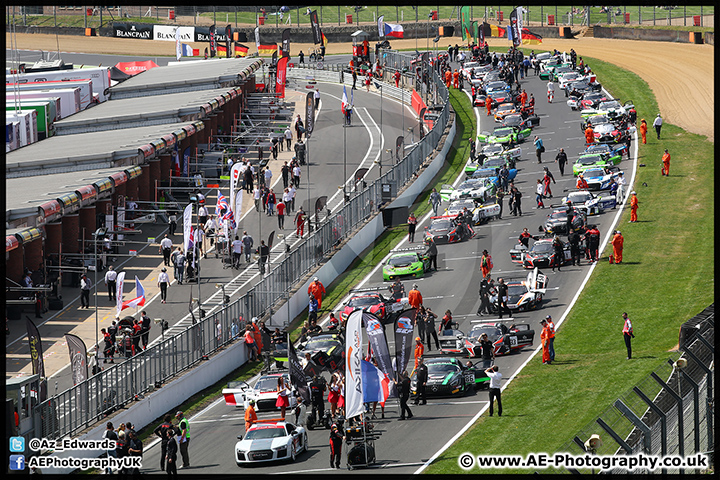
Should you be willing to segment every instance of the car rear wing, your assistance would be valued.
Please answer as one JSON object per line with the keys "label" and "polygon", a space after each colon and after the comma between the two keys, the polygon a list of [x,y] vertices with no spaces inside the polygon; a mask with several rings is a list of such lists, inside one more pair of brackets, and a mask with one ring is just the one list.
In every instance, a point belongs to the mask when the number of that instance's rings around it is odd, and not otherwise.
{"label": "car rear wing", "polygon": [[544,274],[536,267],[532,271],[528,273],[527,278],[527,282],[526,284],[529,290],[534,293],[546,293],[547,286],[548,282],[548,277]]}
{"label": "car rear wing", "polygon": [[374,292],[379,294],[383,291],[387,290],[387,286],[382,285],[384,286],[372,287],[367,287],[350,289],[348,293]]}
{"label": "car rear wing", "polygon": [[417,251],[421,250],[425,250],[426,247],[422,246],[416,246],[412,247],[398,248],[390,250],[390,253],[407,252]]}

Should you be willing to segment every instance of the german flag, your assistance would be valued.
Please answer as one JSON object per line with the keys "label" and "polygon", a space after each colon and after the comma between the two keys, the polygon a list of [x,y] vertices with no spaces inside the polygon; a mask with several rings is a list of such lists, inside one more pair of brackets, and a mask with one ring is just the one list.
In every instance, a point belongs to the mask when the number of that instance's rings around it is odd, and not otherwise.
{"label": "german flag", "polygon": [[260,55],[271,55],[278,50],[277,44],[269,44],[265,45],[261,44],[257,46],[259,56]]}
{"label": "german flag", "polygon": [[226,46],[222,45],[218,45],[217,48],[217,56],[219,57],[223,57],[227,58],[227,50]]}
{"label": "german flag", "polygon": [[504,37],[506,33],[505,28],[491,24],[490,23],[491,36],[494,37]]}
{"label": "german flag", "polygon": [[245,45],[236,43],[234,47],[235,53],[236,56],[243,57],[247,56],[249,48]]}
{"label": "german flag", "polygon": [[523,28],[521,33],[522,43],[525,44],[536,45],[542,43],[542,37],[539,35],[529,31],[527,28]]}

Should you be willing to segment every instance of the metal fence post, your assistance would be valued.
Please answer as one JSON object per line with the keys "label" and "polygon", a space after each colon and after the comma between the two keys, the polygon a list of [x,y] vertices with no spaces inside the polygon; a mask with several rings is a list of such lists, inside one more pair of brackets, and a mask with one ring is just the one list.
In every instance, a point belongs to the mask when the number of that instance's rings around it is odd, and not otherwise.
{"label": "metal fence post", "polygon": [[628,454],[632,454],[632,448],[605,422],[601,418],[597,418],[596,422],[612,437],[614,441],[624,449]]}
{"label": "metal fence post", "polygon": [[615,401],[614,406],[620,410],[623,415],[639,429],[643,432],[643,437],[644,453],[648,454],[652,454],[651,441],[651,428],[643,422],[632,410],[619,399]]}
{"label": "metal fence post", "polygon": [[679,370],[680,374],[687,382],[691,384],[693,391],[694,427],[694,434],[695,452],[701,452],[700,443],[700,433],[699,426],[700,428],[699,407],[699,385],[687,374],[683,370]]}
{"label": "metal fence post", "polygon": [[[705,371],[707,380],[707,411],[710,412],[713,410],[713,395],[712,390],[713,386],[712,384],[713,374],[711,369],[709,368],[702,362],[687,348],[684,353],[688,354],[693,361]],[[713,426],[713,415],[707,415],[708,443],[708,451],[712,451],[714,447]]]}
{"label": "metal fence post", "polygon": [[683,401],[681,397],[654,372],[652,372],[651,377],[672,396],[678,406],[678,435],[679,439],[678,446],[679,450],[678,453],[680,456],[684,456],[684,432],[683,409]]}

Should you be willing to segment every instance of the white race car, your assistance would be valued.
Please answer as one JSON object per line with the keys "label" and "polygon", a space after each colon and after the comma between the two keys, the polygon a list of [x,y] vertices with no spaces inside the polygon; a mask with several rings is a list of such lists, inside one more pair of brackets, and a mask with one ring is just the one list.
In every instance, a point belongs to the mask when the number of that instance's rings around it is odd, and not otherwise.
{"label": "white race car", "polygon": [[308,449],[307,431],[302,427],[290,423],[281,421],[255,423],[244,435],[238,435],[238,441],[234,447],[236,465],[241,466],[249,464],[285,460],[295,461],[298,455]]}
{"label": "white race car", "polygon": [[[278,377],[283,376],[286,386],[290,385],[290,380],[289,373],[285,372],[268,373],[261,376],[253,387],[244,382],[231,382],[222,392],[227,405],[247,408],[249,400],[254,400],[256,403],[255,407],[256,411],[269,411],[280,410],[276,405],[278,393],[277,394]],[[296,404],[296,400],[295,395],[288,395],[288,399],[290,404],[289,408],[294,408]]]}
{"label": "white race car", "polygon": [[455,188],[450,185],[444,184],[440,192],[441,198],[445,201],[453,201],[466,198],[473,199],[477,199],[483,201],[494,194],[496,187],[495,180],[488,178],[480,178],[476,179],[470,179],[466,180]]}
{"label": "white race car", "polygon": [[576,208],[589,216],[601,213],[607,209],[612,209],[616,208],[616,196],[603,193],[594,194],[586,190],[578,190],[570,193],[562,199],[562,204],[566,204],[568,201]]}

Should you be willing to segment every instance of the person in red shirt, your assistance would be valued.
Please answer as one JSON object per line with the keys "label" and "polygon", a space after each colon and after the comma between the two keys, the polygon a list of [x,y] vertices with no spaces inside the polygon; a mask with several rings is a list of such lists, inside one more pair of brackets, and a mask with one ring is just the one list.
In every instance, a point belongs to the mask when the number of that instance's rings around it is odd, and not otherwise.
{"label": "person in red shirt", "polygon": [[669,172],[670,162],[671,157],[668,151],[668,149],[665,149],[662,158],[663,168],[662,166],[661,172],[663,176],[669,176]]}
{"label": "person in red shirt", "polygon": [[401,77],[401,74],[399,70],[396,70],[396,71],[393,76],[393,77],[395,81],[395,85],[399,88],[399,81]]}
{"label": "person in red shirt", "polygon": [[523,89],[520,95],[520,101],[522,108],[523,106],[524,108],[528,98],[526,91]]}
{"label": "person in red shirt", "polygon": [[310,285],[308,289],[308,294],[313,296],[317,300],[318,304],[318,309],[321,309],[322,296],[326,293],[325,287],[316,276],[313,281]]}
{"label": "person in red shirt", "polygon": [[621,264],[622,260],[622,257],[624,238],[621,234],[620,231],[616,231],[611,241],[613,248],[613,253],[609,259],[609,263]]}
{"label": "person in red shirt", "polygon": [[423,304],[422,296],[418,289],[418,285],[414,283],[412,290],[408,294],[408,300],[411,307],[417,309]]}
{"label": "person in red shirt", "polygon": [[421,337],[416,337],[416,343],[414,353],[414,360],[415,358],[414,368],[417,369],[419,362],[420,358],[423,356],[424,352],[424,347],[420,338]]}
{"label": "person in red shirt", "polygon": [[586,180],[584,178],[583,174],[579,174],[578,177],[577,181],[576,186],[578,189],[588,189],[588,185]]}
{"label": "person in red shirt", "polygon": [[286,207],[284,202],[281,200],[276,206],[277,213],[278,219],[278,228],[283,229],[284,229],[284,221],[285,211]]}
{"label": "person in red shirt", "polygon": [[638,216],[637,218],[638,201],[635,190],[630,192],[631,196],[630,202],[631,210],[631,215],[630,222],[633,223],[637,222]]}
{"label": "person in red shirt", "polygon": [[551,364],[549,349],[549,340],[548,342],[549,334],[549,330],[547,325],[547,321],[545,319],[541,320],[542,329],[540,339],[541,337],[542,351],[542,364]]}

